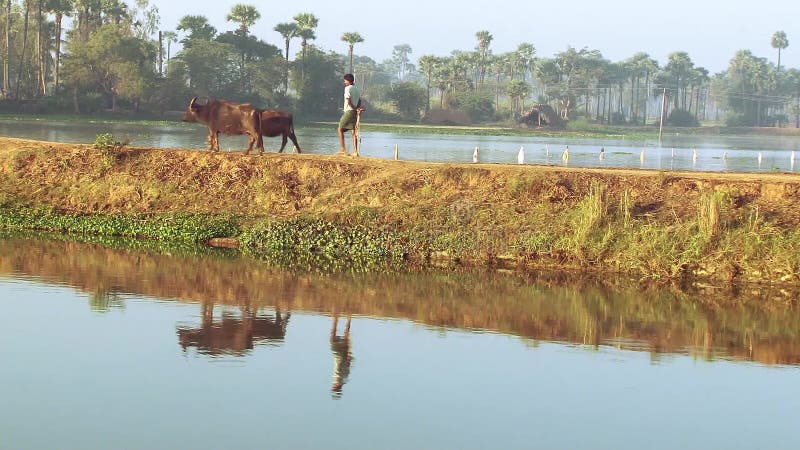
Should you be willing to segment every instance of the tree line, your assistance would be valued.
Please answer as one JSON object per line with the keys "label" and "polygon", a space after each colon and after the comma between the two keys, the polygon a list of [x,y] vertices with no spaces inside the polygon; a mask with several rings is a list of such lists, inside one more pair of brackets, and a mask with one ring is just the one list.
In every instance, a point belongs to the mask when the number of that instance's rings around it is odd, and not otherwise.
{"label": "tree line", "polygon": [[[395,45],[390,59],[379,62],[355,53],[355,46],[365,40],[358,32],[343,31],[341,53],[314,45],[319,19],[310,12],[301,12],[272,28],[284,39],[276,45],[260,39],[249,31],[262,16],[254,5],[237,4],[225,15],[231,29],[219,31],[202,15],[185,15],[172,31],[162,28],[158,8],[147,0],[137,0],[132,6],[120,0],[7,0],[1,5],[0,25],[3,29],[1,108],[8,111],[89,113],[120,110],[153,113],[185,109],[187,100],[195,96],[212,96],[294,111],[303,118],[332,117],[341,108],[341,74],[354,72],[375,119],[419,121],[433,109],[464,111],[475,123],[516,120],[535,104],[548,104],[562,119],[614,124],[648,125],[660,120],[661,104],[667,105],[664,120],[673,125],[696,125],[703,120],[739,126],[780,126],[792,121],[800,127],[800,70],[780,66],[781,52],[790,46],[785,32],[777,31],[770,42],[777,55],[775,62],[743,49],[732,56],[727,70],[713,75],[694,62],[687,52],[672,52],[663,66],[643,51],[617,63],[604,58],[599,50],[569,48],[550,57],[538,57],[534,44],[521,42],[514,51],[496,54],[492,50],[493,35],[487,30],[477,31],[472,50],[453,50],[449,56],[423,55],[412,61],[413,48],[406,44]],[[292,59],[291,46],[300,44]]]}

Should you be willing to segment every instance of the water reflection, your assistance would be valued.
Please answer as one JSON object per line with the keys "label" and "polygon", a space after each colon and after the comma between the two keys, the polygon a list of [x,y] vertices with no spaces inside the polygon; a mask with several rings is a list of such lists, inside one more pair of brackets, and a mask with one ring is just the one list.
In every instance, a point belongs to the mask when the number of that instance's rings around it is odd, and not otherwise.
{"label": "water reflection", "polygon": [[350,374],[350,369],[353,359],[351,348],[350,333],[352,315],[347,315],[344,327],[343,334],[339,335],[337,331],[339,315],[334,313],[330,337],[331,349],[333,353],[334,361],[333,382],[331,390],[334,398],[340,398],[342,394],[342,390],[344,385],[347,381]]}
{"label": "water reflection", "polygon": [[202,354],[214,356],[223,355],[244,356],[258,344],[280,345],[285,338],[287,325],[291,316],[289,312],[282,314],[280,309],[276,309],[273,315],[253,308],[248,304],[241,307],[237,316],[227,308],[222,310],[220,320],[214,320],[214,303],[209,301],[202,301],[202,321],[200,327],[178,326],[177,331],[179,342],[184,351],[191,347],[196,349]]}
{"label": "water reflection", "polygon": [[[121,304],[113,296],[120,293],[134,293],[167,301],[200,302],[200,325],[179,325],[177,332],[181,347],[211,356],[223,354],[243,356],[257,344],[280,345],[285,339],[291,311],[316,311],[335,317],[330,335],[337,368],[333,389],[335,393],[346,381],[351,361],[349,324],[351,315],[407,319],[433,327],[485,330],[518,336],[534,344],[540,341],[562,342],[596,348],[605,346],[649,352],[653,361],[668,353],[690,354],[703,359],[734,359],[755,361],[766,364],[800,364],[800,318],[797,307],[798,291],[773,287],[706,287],[646,286],[614,279],[538,274],[523,278],[492,273],[375,273],[357,276],[345,274],[327,276],[287,272],[245,259],[194,255],[181,256],[110,248],[66,241],[42,241],[17,238],[0,239],[0,276],[31,276],[46,282],[69,285],[94,295],[102,293],[108,301],[92,300],[92,308],[101,310]],[[342,335],[337,329],[338,316],[347,317]]]}

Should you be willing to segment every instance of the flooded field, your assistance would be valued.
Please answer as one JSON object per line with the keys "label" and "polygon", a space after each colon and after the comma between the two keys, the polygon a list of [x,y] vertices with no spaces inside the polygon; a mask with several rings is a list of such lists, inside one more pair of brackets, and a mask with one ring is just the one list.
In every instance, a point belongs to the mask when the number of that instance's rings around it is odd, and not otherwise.
{"label": "flooded field", "polygon": [[[390,133],[363,131],[362,136],[362,156],[393,160],[396,145],[401,159],[436,162],[472,162],[476,146],[480,162],[518,164],[519,150],[523,150],[525,164],[562,165],[577,167],[615,167],[677,170],[770,172],[774,171],[789,172],[800,170],[792,156],[800,152],[800,137],[669,136],[660,147],[655,140],[526,137],[520,136],[478,136]],[[0,135],[4,136],[57,142],[92,143],[98,133],[112,133],[119,139],[130,138],[132,146],[206,149],[206,129],[203,125],[176,123],[171,125],[94,124],[47,121],[16,121],[2,120],[0,124]],[[318,128],[297,128],[297,135],[304,152],[314,154],[331,154],[339,149],[335,129],[329,130]],[[222,136],[219,147],[225,151],[246,149],[247,138]],[[265,143],[267,151],[276,151],[280,146],[280,138],[266,138]],[[564,151],[569,148],[569,160],[564,160]]]}

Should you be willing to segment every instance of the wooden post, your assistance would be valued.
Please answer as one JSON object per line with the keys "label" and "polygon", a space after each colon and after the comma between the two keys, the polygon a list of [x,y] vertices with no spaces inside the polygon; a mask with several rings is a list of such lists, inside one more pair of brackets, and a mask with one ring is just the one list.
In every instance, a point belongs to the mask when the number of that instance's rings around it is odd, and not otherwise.
{"label": "wooden post", "polygon": [[666,88],[663,89],[662,100],[662,104],[660,117],[659,136],[659,146],[661,146],[663,132],[664,118],[666,106],[667,97],[666,96]]}
{"label": "wooden post", "polygon": [[394,160],[399,160],[399,145],[397,144],[395,144]]}

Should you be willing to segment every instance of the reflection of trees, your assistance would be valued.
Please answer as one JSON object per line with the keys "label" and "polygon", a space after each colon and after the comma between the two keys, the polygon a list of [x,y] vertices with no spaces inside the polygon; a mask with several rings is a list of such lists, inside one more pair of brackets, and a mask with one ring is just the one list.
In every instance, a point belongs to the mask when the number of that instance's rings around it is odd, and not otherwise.
{"label": "reflection of trees", "polygon": [[105,288],[101,288],[96,291],[91,293],[89,300],[89,304],[92,311],[103,313],[109,312],[112,309],[124,309],[124,303],[118,294],[110,292]]}
{"label": "reflection of trees", "polygon": [[261,313],[247,306],[240,307],[240,313],[237,317],[227,310],[223,310],[220,320],[215,321],[213,317],[214,311],[214,303],[205,300],[202,304],[202,322],[200,328],[184,327],[178,327],[177,332],[180,344],[184,350],[190,347],[196,348],[200,353],[212,355],[228,354],[243,355],[254,348],[254,344],[265,343],[279,344],[284,340],[289,319],[291,315],[289,312],[282,314],[280,309],[276,309],[274,314]]}
{"label": "reflection of trees", "polygon": [[[475,273],[374,274],[322,276],[284,272],[247,259],[217,259],[207,256],[177,256],[112,249],[68,242],[0,239],[0,274],[27,274],[55,283],[65,283],[87,292],[128,292],[165,299],[189,302],[213,298],[215,304],[238,307],[239,313],[220,316],[210,328],[246,327],[242,308],[320,311],[407,319],[432,326],[492,330],[532,340],[559,341],[593,346],[608,345],[648,351],[655,355],[674,352],[690,353],[700,358],[735,357],[767,363],[800,363],[800,316],[797,312],[797,291],[766,287],[745,290],[656,286],[545,274],[524,278]],[[225,348],[247,348],[245,344]]]}

